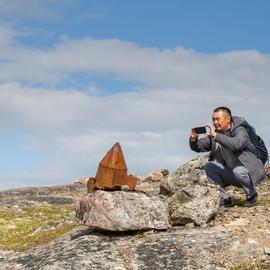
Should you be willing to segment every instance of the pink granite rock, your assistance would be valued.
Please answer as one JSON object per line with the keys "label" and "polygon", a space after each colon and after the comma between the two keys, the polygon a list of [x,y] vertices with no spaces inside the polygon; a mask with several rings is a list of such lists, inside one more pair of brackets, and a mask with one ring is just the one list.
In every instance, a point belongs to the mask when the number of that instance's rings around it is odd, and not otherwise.
{"label": "pink granite rock", "polygon": [[142,230],[156,229],[157,230],[166,229],[170,227],[169,218],[169,212],[168,203],[160,196],[149,195],[142,193],[119,191],[112,192],[104,191],[97,191],[93,193],[90,193],[80,200],[79,204],[76,210],[76,216],[79,222],[92,228],[94,228],[111,231],[119,231]]}

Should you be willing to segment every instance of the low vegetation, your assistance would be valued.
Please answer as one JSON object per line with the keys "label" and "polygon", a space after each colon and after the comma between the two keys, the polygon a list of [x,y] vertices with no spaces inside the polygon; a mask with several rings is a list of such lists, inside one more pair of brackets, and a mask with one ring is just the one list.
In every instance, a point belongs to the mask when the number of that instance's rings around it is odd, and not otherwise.
{"label": "low vegetation", "polygon": [[74,207],[70,205],[61,206],[57,205],[40,205],[42,206],[37,206],[19,210],[8,210],[0,211],[0,248],[3,250],[23,251],[27,249],[50,241],[57,238],[63,234],[77,226],[73,221]]}
{"label": "low vegetation", "polygon": [[264,265],[263,263],[257,262],[258,263],[254,262],[246,261],[248,262],[241,262],[233,265],[230,269],[231,270],[269,270],[269,265]]}

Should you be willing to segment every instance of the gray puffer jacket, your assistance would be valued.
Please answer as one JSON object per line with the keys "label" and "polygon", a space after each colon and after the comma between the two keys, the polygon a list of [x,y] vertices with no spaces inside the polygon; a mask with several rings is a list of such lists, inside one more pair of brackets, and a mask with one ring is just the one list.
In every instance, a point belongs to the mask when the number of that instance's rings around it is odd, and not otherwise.
{"label": "gray puffer jacket", "polygon": [[219,144],[229,150],[228,153],[231,153],[242,165],[248,169],[250,176],[254,186],[257,186],[261,181],[265,179],[266,175],[262,161],[256,157],[255,152],[255,146],[252,144],[248,134],[245,128],[241,126],[243,119],[235,116],[232,119],[232,123],[230,131],[226,132],[226,134],[217,133],[215,140],[207,136],[200,139],[192,140],[190,137],[190,147],[193,151],[200,152],[206,152],[210,151],[210,156],[209,160],[216,160],[219,162],[226,164],[226,156],[221,156],[219,151],[217,151]]}

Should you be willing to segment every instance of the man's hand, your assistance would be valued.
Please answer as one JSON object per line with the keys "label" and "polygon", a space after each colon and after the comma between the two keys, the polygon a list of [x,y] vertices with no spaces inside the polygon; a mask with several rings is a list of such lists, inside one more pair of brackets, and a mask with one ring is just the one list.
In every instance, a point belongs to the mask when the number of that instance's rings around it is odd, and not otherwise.
{"label": "man's hand", "polygon": [[194,142],[198,137],[198,135],[193,128],[191,130],[190,137]]}
{"label": "man's hand", "polygon": [[207,132],[207,135],[210,137],[214,138],[215,140],[216,134],[214,127],[212,125],[209,124],[205,126],[209,128],[209,132]]}

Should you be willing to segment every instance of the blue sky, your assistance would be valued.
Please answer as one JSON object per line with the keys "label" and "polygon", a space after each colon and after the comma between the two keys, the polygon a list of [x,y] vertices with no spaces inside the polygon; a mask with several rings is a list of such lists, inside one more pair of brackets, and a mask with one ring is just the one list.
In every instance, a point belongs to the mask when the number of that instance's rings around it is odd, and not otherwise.
{"label": "blue sky", "polygon": [[269,52],[269,38],[267,38],[269,21],[269,13],[270,3],[266,0],[259,0],[255,2],[250,0],[226,1],[215,1],[211,0],[199,1],[183,1],[172,0],[166,3],[160,0],[138,1],[69,1],[59,1],[57,5],[54,1],[39,1],[44,10],[42,16],[31,14],[15,14],[19,17],[15,21],[13,16],[6,16],[7,21],[11,21],[20,29],[30,29],[32,37],[20,38],[27,44],[37,46],[49,46],[56,43],[59,36],[64,35],[77,39],[89,36],[98,39],[110,39],[114,38],[134,42],[147,47],[172,48],[179,46],[207,53],[236,50],[256,49],[262,52]]}
{"label": "blue sky", "polygon": [[140,174],[166,167],[172,170],[195,155],[186,145],[190,127],[211,121],[211,110],[220,105],[229,105],[234,113],[245,117],[255,126],[269,146],[270,141],[267,137],[270,131],[267,123],[270,76],[269,0],[209,1],[134,1],[24,0],[0,0],[0,110],[1,128],[0,189],[22,186],[51,185],[72,182],[76,176],[94,176],[98,163],[114,142],[120,141],[125,154],[130,172]]}

